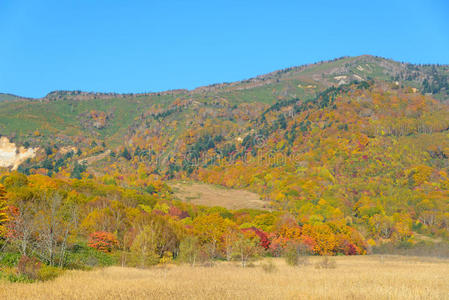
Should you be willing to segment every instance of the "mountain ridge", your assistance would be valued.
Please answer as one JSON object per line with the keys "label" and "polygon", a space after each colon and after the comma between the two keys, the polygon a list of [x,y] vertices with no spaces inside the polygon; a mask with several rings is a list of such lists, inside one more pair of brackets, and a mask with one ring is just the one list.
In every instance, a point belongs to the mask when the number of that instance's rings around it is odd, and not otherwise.
{"label": "mountain ridge", "polygon": [[[302,72],[310,72],[319,67],[334,64],[338,64],[344,61],[350,64],[358,63],[363,64],[376,62],[385,69],[388,73],[383,75],[394,76],[398,76],[401,72],[407,72],[407,67],[413,66],[418,72],[423,73],[423,68],[429,68],[436,67],[442,69],[446,72],[446,77],[449,73],[449,65],[445,64],[416,64],[396,61],[392,59],[367,54],[356,56],[343,56],[338,58],[300,65],[277,70],[245,79],[229,82],[214,83],[189,89],[174,89],[156,92],[145,92],[127,93],[83,91],[79,90],[55,90],[40,98],[24,97],[17,95],[6,93],[0,93],[0,101],[11,100],[54,100],[63,99],[69,97],[82,100],[87,99],[98,98],[103,99],[113,97],[123,98],[162,95],[195,94],[200,94],[230,88],[250,89],[256,86],[271,84],[275,80],[286,80],[295,78],[295,74],[300,78],[304,80],[311,80],[314,82],[326,82],[327,87],[332,85],[339,84],[339,80],[332,80],[329,76],[348,76],[352,70],[344,66],[337,66],[329,68],[313,74],[311,77],[295,73]],[[360,78],[355,77],[352,79],[365,80],[368,78],[363,78],[360,73],[352,73]],[[406,73],[403,79],[411,75]],[[427,74],[420,74],[422,78]],[[323,76],[325,73],[329,77]],[[362,74],[364,70],[360,70]],[[321,78],[319,74],[323,74]]]}
{"label": "mountain ridge", "polygon": [[[386,239],[396,243],[416,244],[415,233],[447,239],[449,219],[449,131],[446,66],[420,66],[406,65],[369,56],[363,56],[281,71],[258,79],[186,92],[142,96],[98,98],[81,101],[77,97],[88,95],[62,95],[57,100],[0,102],[0,134],[7,136],[16,148],[36,148],[35,155],[18,166],[18,171],[32,180],[65,180],[97,182],[108,187],[123,187],[153,194],[153,182],[193,181],[256,193],[260,198],[264,210],[294,216],[295,223],[327,230],[336,224],[345,230],[354,229],[379,248]],[[183,199],[181,206],[196,196],[197,186],[193,195]],[[259,228],[265,221],[249,225]],[[269,216],[271,227],[278,223]],[[239,207],[250,207],[248,203],[239,203]]]}

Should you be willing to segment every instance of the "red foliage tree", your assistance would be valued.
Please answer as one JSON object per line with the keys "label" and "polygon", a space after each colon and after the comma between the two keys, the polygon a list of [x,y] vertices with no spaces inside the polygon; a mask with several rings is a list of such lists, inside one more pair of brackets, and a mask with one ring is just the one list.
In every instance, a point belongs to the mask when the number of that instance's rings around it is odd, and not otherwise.
{"label": "red foliage tree", "polygon": [[95,232],[90,235],[89,239],[88,246],[98,250],[102,252],[110,252],[115,248],[118,246],[118,241],[114,234],[113,234],[109,232],[105,232],[99,231],[101,232]]}
{"label": "red foliage tree", "polygon": [[173,206],[171,206],[168,213],[170,216],[177,217],[180,219],[183,219],[189,217],[189,214],[187,212],[183,211],[177,207]]}
{"label": "red foliage tree", "polygon": [[266,233],[263,231],[255,227],[249,227],[251,228],[242,229],[243,232],[250,231],[254,232],[258,237],[260,242],[260,246],[261,246],[266,250],[270,247],[270,243],[271,243]]}
{"label": "red foliage tree", "polygon": [[354,255],[361,254],[361,250],[351,241],[347,238],[343,236],[338,236],[337,239],[336,252],[339,253],[347,255]]}

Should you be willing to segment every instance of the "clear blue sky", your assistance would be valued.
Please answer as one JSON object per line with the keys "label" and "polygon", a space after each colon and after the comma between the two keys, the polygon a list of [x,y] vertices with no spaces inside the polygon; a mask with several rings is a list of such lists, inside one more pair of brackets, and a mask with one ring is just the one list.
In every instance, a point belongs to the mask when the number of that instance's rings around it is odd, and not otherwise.
{"label": "clear blue sky", "polygon": [[359,1],[263,1],[228,0],[224,1],[179,1],[51,0],[32,1],[12,0],[0,0],[0,91],[32,97],[41,97],[50,91],[64,89],[71,90],[125,92],[158,91],[177,88],[190,88],[213,83],[239,80],[287,67],[350,55],[372,54],[414,63],[449,63],[449,1],[439,1]]}

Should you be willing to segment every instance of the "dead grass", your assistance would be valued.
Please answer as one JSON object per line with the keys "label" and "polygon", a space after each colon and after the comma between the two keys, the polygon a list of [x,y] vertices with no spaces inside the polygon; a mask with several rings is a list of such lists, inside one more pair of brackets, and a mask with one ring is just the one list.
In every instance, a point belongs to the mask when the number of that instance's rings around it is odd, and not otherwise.
{"label": "dead grass", "polygon": [[273,272],[265,272],[262,266],[268,262],[258,262],[255,267],[243,269],[232,263],[220,263],[213,267],[170,266],[166,268],[156,268],[144,270],[116,267],[87,272],[79,271],[71,271],[51,282],[28,284],[17,284],[0,282],[0,299],[164,299],[336,299],[449,299],[449,260],[422,260],[418,258],[365,256],[367,257],[336,257],[336,269],[317,269],[312,266],[323,258],[313,257],[310,265],[303,267],[291,267],[286,265],[282,259],[272,259],[275,267]]}
{"label": "dead grass", "polygon": [[265,209],[268,205],[268,203],[261,200],[257,194],[247,191],[234,189],[230,189],[206,184],[193,182],[173,182],[169,185],[173,188],[176,197],[183,201],[192,203],[197,205],[214,206],[219,206],[231,209],[253,208],[254,209]]}

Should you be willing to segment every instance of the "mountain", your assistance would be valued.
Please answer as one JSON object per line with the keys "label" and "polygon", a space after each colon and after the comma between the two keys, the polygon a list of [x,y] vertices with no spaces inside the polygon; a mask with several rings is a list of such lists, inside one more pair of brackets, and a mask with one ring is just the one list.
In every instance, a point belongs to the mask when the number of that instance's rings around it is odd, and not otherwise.
{"label": "mountain", "polygon": [[11,101],[22,100],[25,98],[22,98],[22,97],[11,94],[5,93],[0,93],[0,102],[5,101]]}
{"label": "mountain", "polygon": [[[199,94],[250,90],[277,83],[286,83],[285,89],[292,93],[300,93],[309,84],[318,89],[348,83],[354,80],[359,81],[373,79],[392,81],[417,88],[423,93],[430,93],[442,100],[446,100],[449,92],[448,82],[449,66],[429,64],[425,65],[418,65],[394,61],[389,59],[368,55],[338,58],[331,61],[327,61],[279,70],[252,78],[236,82],[216,84],[197,88],[191,91],[185,90],[176,90],[157,93],[124,94],[110,93],[97,93],[78,91],[54,91],[39,100],[75,99],[80,100],[95,99],[126,98],[173,94]],[[10,94],[10,97],[21,98]],[[306,83],[306,85],[298,87],[302,83]],[[243,101],[248,99],[240,97]]]}
{"label": "mountain", "polygon": [[51,93],[41,99],[0,102],[0,133],[24,148],[36,148],[36,155],[19,166],[19,171],[28,174],[42,174],[60,178],[81,178],[89,176],[103,183],[129,187],[142,187],[147,178],[193,180],[257,193],[267,205],[266,209],[291,213],[301,225],[336,221],[359,230],[365,237],[379,240],[393,238],[398,241],[409,241],[417,233],[447,238],[449,219],[449,145],[448,66],[432,65],[414,65],[371,56],[358,56],[285,69],[239,82],[217,84],[190,90],[176,90],[158,93],[132,94],[114,94],[60,91]]}
{"label": "mountain", "polygon": [[[331,61],[285,69],[239,82],[218,84],[198,88],[191,91],[177,90],[158,93],[133,94],[93,93],[77,91],[58,91],[49,93],[46,97],[34,100],[23,100],[16,103],[4,103],[0,107],[0,113],[4,116],[0,122],[1,134],[22,136],[32,133],[36,127],[47,134],[64,133],[70,136],[83,133],[87,129],[83,124],[83,115],[93,111],[108,113],[114,113],[114,117],[108,119],[108,126],[95,129],[90,134],[117,145],[128,128],[141,111],[147,111],[152,109],[161,111],[176,100],[198,102],[206,105],[214,101],[224,101],[231,105],[255,103],[270,104],[280,100],[295,98],[308,99],[328,87],[348,83],[353,80],[366,80],[370,79],[391,81],[417,89],[420,93],[432,93],[434,98],[444,101],[448,99],[448,66],[416,65],[401,63],[373,56],[344,57]],[[19,96],[1,95],[0,100],[20,100]]]}
{"label": "mountain", "polygon": [[[99,145],[106,144],[101,151],[124,146],[145,135],[147,139],[161,136],[172,139],[195,127],[198,114],[219,120],[233,118],[231,122],[238,125],[254,119],[273,104],[296,99],[307,102],[329,87],[337,87],[355,81],[373,80],[392,83],[391,89],[406,87],[417,93],[426,94],[444,102],[448,99],[448,82],[449,66],[416,65],[401,63],[378,57],[365,55],[357,57],[346,57],[324,62],[285,69],[238,82],[217,84],[197,88],[193,90],[175,90],[157,93],[132,94],[94,93],[75,91],[55,91],[40,99],[27,99],[7,94],[1,94],[0,113],[0,134],[10,137],[20,144],[36,147],[50,144],[60,147],[90,147],[93,143]],[[164,140],[164,148],[162,156],[168,156],[180,146]],[[169,122],[176,121],[176,129],[171,131]],[[148,148],[146,143],[140,143],[140,147]],[[235,113],[241,114],[235,119]],[[147,129],[152,131],[149,135]]]}

